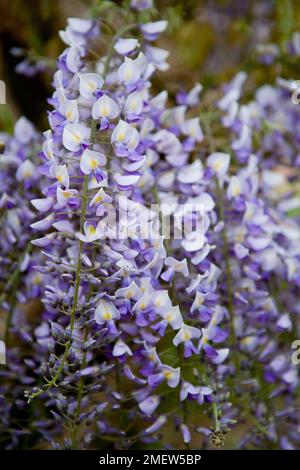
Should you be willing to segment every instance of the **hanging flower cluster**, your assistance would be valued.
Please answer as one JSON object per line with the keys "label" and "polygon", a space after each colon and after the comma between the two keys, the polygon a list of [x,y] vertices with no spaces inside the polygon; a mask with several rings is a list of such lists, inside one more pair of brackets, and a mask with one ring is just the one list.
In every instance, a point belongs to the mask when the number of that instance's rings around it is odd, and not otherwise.
{"label": "hanging flower cluster", "polygon": [[35,212],[32,204],[41,194],[41,187],[38,169],[39,159],[37,154],[40,148],[41,137],[30,122],[22,116],[16,123],[13,136],[1,134],[1,151],[0,160],[1,182],[1,198],[0,203],[1,227],[0,258],[1,262],[0,281],[1,285],[0,306],[3,323],[0,328],[4,338],[0,342],[0,375],[1,379],[0,390],[1,413],[0,422],[1,441],[6,448],[22,448],[26,441],[31,442],[43,436],[49,441],[56,423],[49,421],[49,414],[43,405],[31,416],[24,395],[25,389],[39,381],[42,373],[42,360],[48,357],[47,344],[42,339],[48,335],[48,328],[40,300],[42,295],[42,276],[36,269],[36,265],[42,263],[42,252],[33,252],[31,242],[34,237],[30,224],[34,222]]}
{"label": "hanging flower cluster", "polygon": [[[38,169],[27,153],[34,153],[39,138],[30,123],[22,118],[16,125],[14,138],[6,141],[3,176],[5,190],[1,200],[7,234],[0,240],[2,261],[19,274],[25,287],[14,287],[11,299],[16,324],[7,330],[22,332],[16,302],[24,303],[31,298],[43,299],[40,325],[23,340],[37,342],[25,364],[44,380],[28,379],[25,395],[30,407],[42,398],[45,414],[55,421],[40,418],[40,432],[53,448],[96,448],[107,445],[119,449],[151,445],[166,448],[189,446],[197,439],[207,445],[223,446],[226,433],[243,421],[251,422],[252,429],[241,436],[240,448],[295,448],[298,444],[297,392],[300,378],[290,359],[291,344],[298,332],[300,269],[300,230],[289,214],[297,199],[292,189],[298,158],[298,142],[292,133],[300,112],[290,102],[289,83],[281,80],[277,87],[262,86],[249,104],[240,104],[247,75],[241,71],[227,86],[212,110],[204,109],[200,101],[203,86],[196,84],[190,91],[179,91],[173,108],[166,90],[154,95],[151,86],[156,73],[168,70],[168,52],[153,44],[167,28],[167,20],[151,21],[152,1],[131,1],[126,26],[118,26],[107,51],[98,55],[97,46],[107,43],[103,21],[71,18],[60,36],[67,47],[59,58],[53,80],[54,92],[50,100],[49,129],[44,133]],[[166,431],[170,426],[182,437],[179,445]],[[21,184],[22,190],[14,188],[15,180]],[[222,137],[214,137],[215,126]],[[20,264],[20,249],[24,254]]]}
{"label": "hanging flower cluster", "polygon": [[[252,414],[260,424],[264,423],[264,437],[252,433],[242,443],[263,446],[266,440],[272,448],[292,449],[297,447],[298,441],[294,426],[284,426],[287,419],[298,423],[297,401],[296,396],[299,380],[298,370],[291,360],[290,347],[298,332],[300,254],[299,245],[300,238],[299,225],[287,214],[297,201],[293,194],[292,183],[295,179],[295,168],[297,164],[297,138],[290,139],[292,122],[296,122],[300,112],[293,106],[288,89],[292,90],[288,82],[280,79],[276,87],[264,86],[257,91],[255,100],[247,105],[239,105],[239,99],[246,76],[240,73],[230,85],[225,95],[219,102],[219,107],[224,111],[223,122],[232,132],[233,138],[231,146],[238,161],[242,162],[241,168],[229,177],[224,188],[224,220],[225,224],[223,241],[226,251],[224,267],[227,273],[227,286],[231,286],[230,302],[234,320],[234,341],[241,363],[237,370],[241,373],[241,367],[247,368],[249,374],[244,374],[244,381],[248,386],[248,395],[259,393],[260,399],[259,406],[253,404]],[[258,367],[265,389],[254,373]],[[282,402],[278,410],[279,396]],[[263,138],[256,139],[260,132]],[[279,145],[274,147],[274,141]]]}

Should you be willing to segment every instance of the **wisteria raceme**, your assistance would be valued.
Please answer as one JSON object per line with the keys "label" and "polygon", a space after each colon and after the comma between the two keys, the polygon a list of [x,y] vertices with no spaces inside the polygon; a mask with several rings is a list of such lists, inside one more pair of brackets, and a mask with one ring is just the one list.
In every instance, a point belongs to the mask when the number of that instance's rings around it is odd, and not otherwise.
{"label": "wisteria raceme", "polygon": [[[156,68],[164,69],[165,52],[145,44],[143,54],[135,40],[117,38],[114,47],[117,56],[100,58],[95,70],[78,60],[81,51],[88,49],[88,41],[96,27],[91,21],[72,20],[61,36],[71,46],[61,56],[54,80],[56,89],[51,100],[55,110],[48,115],[52,130],[47,132],[44,147],[45,162],[41,170],[49,180],[49,186],[44,192],[44,201],[40,201],[42,218],[33,224],[33,228],[44,231],[53,226],[56,231],[35,240],[33,244],[42,245],[48,255],[47,271],[54,273],[51,287],[45,286],[46,305],[57,306],[69,316],[69,326],[66,318],[58,318],[58,323],[64,322],[68,336],[62,356],[54,366],[51,380],[42,388],[32,393],[31,398],[51,390],[54,385],[72,382],[78,377],[78,371],[65,379],[65,367],[71,353],[81,366],[79,390],[73,399],[71,445],[75,446],[79,424],[93,413],[101,416],[101,431],[116,433],[119,442],[124,439],[105,421],[110,409],[118,408],[126,398],[117,378],[113,392],[106,382],[95,382],[95,391],[104,393],[108,404],[102,409],[87,406],[87,416],[79,415],[78,410],[85,398],[85,375],[106,372],[124,376],[138,388],[132,393],[133,407],[130,418],[144,414],[149,423],[140,433],[141,440],[153,439],[148,429],[159,416],[160,397],[154,393],[158,385],[183,388],[192,387],[193,394],[180,393],[182,402],[189,396],[201,404],[211,398],[212,390],[206,383],[193,384],[185,380],[181,370],[183,359],[203,354],[215,365],[223,363],[229,349],[218,349],[207,343],[223,342],[227,335],[218,326],[227,310],[218,306],[215,291],[219,268],[205,260],[209,251],[205,236],[190,229],[179,245],[165,249],[163,237],[157,231],[156,222],[149,208],[150,204],[164,197],[166,188],[180,212],[185,203],[204,206],[206,213],[202,215],[205,233],[210,225],[209,213],[214,207],[213,200],[198,183],[204,171],[199,160],[185,166],[190,154],[203,138],[198,118],[184,119],[184,108],[171,110],[169,118],[165,109],[166,91],[153,99],[150,94],[150,79]],[[153,41],[167,26],[166,22],[142,24],[141,31],[145,40]],[[168,161],[177,168],[177,181],[173,197],[165,166]],[[175,357],[170,365],[159,355],[160,343],[166,344]],[[209,308],[205,309],[204,324],[196,315],[206,295]],[[191,281],[186,255],[193,259],[195,281]],[[175,293],[179,286],[189,295],[178,300]],[[107,358],[102,367],[95,365],[95,355]],[[182,403],[183,418],[178,417],[185,429],[186,404]],[[118,210],[119,222],[115,227],[112,212]],[[77,30],[85,31],[71,40],[75,23]],[[151,225],[151,238],[142,232]],[[184,219],[192,219],[193,213],[185,213]],[[176,258],[183,248],[184,260]],[[126,437],[125,446],[130,445],[130,434]],[[44,209],[49,203],[51,208],[45,213]],[[90,353],[83,351],[88,343]],[[194,93],[197,106],[197,86]],[[160,164],[162,153],[166,159]]]}
{"label": "wisteria raceme", "polygon": [[[242,93],[248,76],[240,71],[207,108],[205,91],[199,82],[189,90],[178,90],[174,104],[166,89],[153,93],[155,75],[168,69],[168,52],[154,44],[168,26],[167,20],[152,20],[153,1],[131,1],[126,14],[108,43],[104,18],[94,19],[70,18],[60,37],[67,47],[59,57],[53,79],[54,92],[50,99],[49,128],[41,137],[24,117],[16,123],[14,137],[2,136],[6,148],[0,159],[4,188],[0,206],[5,222],[1,227],[1,282],[5,286],[1,300],[9,318],[5,333],[7,369],[0,370],[6,385],[0,387],[0,399],[3,404],[2,425],[14,427],[12,407],[36,411],[35,402],[42,401],[32,420],[39,446],[42,438],[48,447],[74,449],[189,448],[195,444],[204,448],[224,446],[227,433],[238,431],[239,448],[293,449],[299,447],[299,416],[297,400],[299,374],[291,359],[291,343],[299,336],[300,232],[297,222],[297,185],[299,109],[291,102],[292,82],[278,78],[276,85],[263,85],[248,102]],[[22,447],[28,429],[24,426],[20,432],[13,430],[5,442],[6,448]],[[26,314],[28,303],[34,299],[39,308],[32,324]],[[8,390],[17,374],[22,378],[12,393]],[[0,342],[0,363],[5,362],[5,342]],[[12,335],[21,338],[15,347]]]}
{"label": "wisteria raceme", "polygon": [[[32,125],[26,118],[22,117],[16,122],[13,138],[6,134],[1,135],[3,149],[0,157],[1,173],[3,178],[1,200],[1,268],[1,284],[2,288],[1,301],[1,308],[6,309],[5,328],[5,337],[9,335],[10,325],[22,322],[22,314],[18,307],[19,302],[25,304],[25,299],[36,298],[40,297],[41,276],[34,269],[34,257],[39,257],[39,253],[31,256],[31,244],[32,232],[29,224],[34,221],[35,213],[30,200],[40,193],[40,187],[36,184],[38,176],[36,162],[39,158],[32,158],[38,150],[40,137]],[[16,314],[14,310],[19,310]]]}
{"label": "wisteria raceme", "polygon": [[[42,276],[36,270],[36,264],[41,264],[43,256],[40,252],[33,253],[31,247],[33,232],[30,227],[35,217],[34,209],[30,201],[41,194],[41,187],[38,181],[37,156],[41,142],[40,136],[31,123],[22,116],[16,123],[13,137],[2,133],[1,140],[3,148],[0,157],[0,164],[2,180],[1,209],[1,311],[4,315],[3,332],[4,341],[1,341],[1,363],[6,365],[0,369],[1,381],[0,389],[1,403],[1,440],[5,448],[22,447],[27,439],[35,439],[44,436],[50,438],[55,426],[49,420],[49,415],[45,409],[35,411],[31,417],[24,396],[25,389],[40,379],[42,360],[48,357],[47,345],[42,339],[47,326],[41,315],[43,311],[40,302],[42,291]],[[18,422],[22,418],[22,427]]]}
{"label": "wisteria raceme", "polygon": [[[231,252],[229,273],[235,286],[234,300],[236,340],[240,339],[240,347],[245,355],[245,365],[250,366],[249,353],[254,366],[260,365],[262,377],[272,391],[261,393],[261,403],[253,410],[259,422],[266,421],[266,430],[265,439],[282,448],[297,448],[298,439],[294,431],[283,430],[284,423],[289,415],[298,416],[297,410],[290,406],[299,384],[299,379],[296,368],[289,359],[290,344],[285,344],[281,337],[284,333],[293,338],[293,331],[297,333],[299,309],[297,302],[299,295],[299,227],[292,219],[287,217],[284,207],[289,208],[291,203],[288,198],[290,190],[288,180],[284,178],[284,173],[276,178],[276,165],[285,165],[287,175],[297,143],[284,143],[289,131],[289,119],[296,119],[297,113],[289,104],[288,96],[279,89],[268,87],[268,94],[258,89],[256,102],[241,106],[237,119],[236,126],[240,133],[233,146],[238,158],[242,155],[247,156],[247,165],[229,179],[226,193],[228,201],[226,205],[229,224],[227,229],[228,247]],[[286,119],[280,139],[283,145],[289,146],[290,152],[284,151],[284,156],[291,156],[286,161],[278,156],[270,158],[268,154],[270,137],[274,133],[279,136],[278,114],[268,115],[275,103],[270,95],[281,97],[283,103],[286,107]],[[254,133],[265,124],[268,131],[256,156],[248,152],[255,149]],[[271,403],[281,395],[286,402],[280,411],[274,412],[275,406]],[[243,109],[243,116],[247,116],[247,131],[243,130],[243,125],[238,120]],[[285,196],[280,204],[273,198],[276,193]],[[278,287],[283,283],[290,285],[292,289],[282,291]],[[257,436],[247,438],[257,444]],[[258,384],[253,380],[253,391],[257,390]],[[256,124],[250,125],[252,115]],[[235,143],[238,139],[240,143],[237,150]],[[231,125],[234,130],[235,124],[234,120]]]}

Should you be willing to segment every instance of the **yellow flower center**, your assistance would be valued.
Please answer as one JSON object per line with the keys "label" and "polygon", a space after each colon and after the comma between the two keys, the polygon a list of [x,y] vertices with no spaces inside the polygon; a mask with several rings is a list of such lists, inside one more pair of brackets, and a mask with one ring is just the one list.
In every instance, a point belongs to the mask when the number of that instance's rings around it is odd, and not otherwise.
{"label": "yellow flower center", "polygon": [[93,169],[97,168],[98,165],[98,161],[97,160],[92,158],[90,161],[90,165],[92,169],[93,167]]}
{"label": "yellow flower center", "polygon": [[73,112],[71,110],[67,112],[66,115],[67,119],[70,120],[71,120],[73,116]]}
{"label": "yellow flower center", "polygon": [[122,142],[125,138],[125,133],[124,131],[120,131],[117,136],[117,140],[120,142]]}
{"label": "yellow flower center", "polygon": [[73,136],[75,141],[79,143],[81,140],[81,136],[78,134],[74,133]]}
{"label": "yellow flower center", "polygon": [[109,113],[109,107],[106,105],[102,105],[100,110],[100,114],[104,117],[107,117]]}
{"label": "yellow flower center", "polygon": [[218,161],[214,163],[213,166],[214,170],[217,171],[221,169],[222,167],[222,162]]}
{"label": "yellow flower center", "polygon": [[89,234],[92,235],[96,233],[96,228],[95,227],[91,225],[89,228]]}
{"label": "yellow flower center", "polygon": [[89,90],[95,91],[96,87],[94,83],[90,81],[87,81],[87,86],[91,89]]}
{"label": "yellow flower center", "polygon": [[188,341],[191,337],[189,332],[187,331],[185,331],[183,335],[183,337],[184,341]]}
{"label": "yellow flower center", "polygon": [[132,111],[136,110],[138,103],[136,99],[134,99],[130,102],[130,106],[129,106]]}
{"label": "yellow flower center", "polygon": [[246,345],[250,345],[252,340],[252,338],[253,337],[249,336],[247,337],[246,337],[241,340],[242,344]]}
{"label": "yellow flower center", "polygon": [[36,276],[33,280],[33,284],[35,285],[39,285],[41,282],[41,278],[38,276]]}
{"label": "yellow flower center", "polygon": [[174,316],[171,312],[167,314],[169,315],[166,316],[166,320],[169,322],[171,322],[173,320]]}
{"label": "yellow flower center", "polygon": [[108,321],[109,320],[113,319],[112,318],[112,314],[111,313],[106,311],[106,312],[103,313],[103,319]]}
{"label": "yellow flower center", "polygon": [[208,337],[205,335],[204,334],[202,341],[203,344],[206,344],[208,341]]}
{"label": "yellow flower center", "polygon": [[129,68],[128,67],[125,71],[125,75],[124,73],[126,81],[129,81],[132,77],[132,70]]}
{"label": "yellow flower center", "polygon": [[233,188],[233,192],[232,190],[234,196],[238,196],[241,192],[241,187],[239,186],[237,186]]}

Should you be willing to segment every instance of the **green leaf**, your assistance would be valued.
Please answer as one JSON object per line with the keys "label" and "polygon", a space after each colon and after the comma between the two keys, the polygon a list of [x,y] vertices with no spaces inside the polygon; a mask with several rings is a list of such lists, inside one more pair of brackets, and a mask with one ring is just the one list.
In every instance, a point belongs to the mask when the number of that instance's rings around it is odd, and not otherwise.
{"label": "green leaf", "polygon": [[300,217],[300,207],[299,207],[291,209],[287,212],[287,216],[291,218],[295,218]]}

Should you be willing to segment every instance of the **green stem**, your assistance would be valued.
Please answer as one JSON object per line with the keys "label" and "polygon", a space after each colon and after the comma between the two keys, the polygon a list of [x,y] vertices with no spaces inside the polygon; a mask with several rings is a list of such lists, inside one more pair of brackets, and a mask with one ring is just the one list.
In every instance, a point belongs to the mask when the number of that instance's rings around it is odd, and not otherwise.
{"label": "green stem", "polygon": [[[29,401],[35,398],[51,388],[57,385],[57,381],[62,373],[64,368],[71,348],[72,342],[72,334],[74,329],[75,323],[76,311],[78,302],[81,274],[82,262],[81,258],[83,243],[80,239],[79,244],[79,248],[77,262],[75,281],[75,285],[73,302],[72,309],[70,315],[70,337],[65,346],[65,350],[62,358],[61,363],[55,375],[52,380],[48,381],[46,386],[34,393],[30,396]],[[85,175],[84,179],[82,201],[82,208],[80,222],[80,231],[82,232],[86,214],[87,206],[88,180],[88,175]]]}
{"label": "green stem", "polygon": [[[236,335],[234,322],[235,318],[234,311],[234,304],[233,289],[231,271],[229,252],[229,245],[226,227],[226,223],[221,233],[223,242],[223,252],[225,263],[225,270],[227,293],[228,297],[227,306],[230,318],[230,336],[229,340],[233,353],[233,357],[237,373],[240,378],[241,373],[240,362],[238,355],[237,346],[237,339]],[[223,201],[221,189],[218,181],[216,179],[216,185],[217,191],[220,220],[225,222],[225,214]]]}
{"label": "green stem", "polygon": [[[188,415],[187,400],[183,400],[183,401],[181,404],[182,415],[183,421],[183,425],[184,423],[187,427],[188,419]],[[182,358],[184,353],[184,346],[182,345],[180,345],[179,352],[178,357],[179,355],[179,359],[180,371],[184,370],[183,369],[183,362]],[[188,450],[190,449],[190,445],[188,441],[185,445],[186,450]]]}
{"label": "green stem", "polygon": [[[223,247],[223,251],[225,262],[225,272],[227,289],[228,299],[227,306],[230,318],[230,345],[232,349],[234,362],[239,383],[242,384],[242,371],[241,371],[239,355],[237,349],[237,340],[234,323],[234,313],[233,290],[229,252],[229,246],[226,224],[222,231]],[[248,392],[247,394],[242,394],[241,402],[242,408],[249,418],[261,433],[269,437],[269,433],[257,420],[249,411],[248,400],[250,400]],[[209,146],[210,152],[216,151],[216,147],[214,142],[210,124],[207,119],[207,116],[203,116],[203,121]],[[221,220],[225,222],[225,215],[222,191],[218,181],[216,179],[216,185],[219,211]],[[213,408],[213,414],[217,413],[217,407]],[[216,427],[218,422],[216,421]]]}
{"label": "green stem", "polygon": [[134,24],[127,25],[120,29],[115,35],[112,40],[109,48],[108,51],[104,65],[104,74],[103,72],[104,77],[108,74],[109,70],[109,68],[112,56],[114,52],[114,46],[116,41],[123,35],[127,32],[136,27],[137,26],[134,22]]}
{"label": "green stem", "polygon": [[[83,396],[84,384],[84,378],[81,376],[80,378],[77,397],[77,403],[74,422],[71,435],[71,447],[72,449],[76,449],[77,445],[77,438],[79,427],[78,423],[80,415],[81,409],[81,404]],[[81,370],[85,368],[86,366],[86,352],[84,352],[82,362],[80,369]],[[83,344],[87,340],[88,334],[88,328],[86,325],[84,332]]]}
{"label": "green stem", "polygon": [[[183,420],[183,424],[187,425],[188,419],[188,415],[187,402],[185,399],[181,404],[181,408]],[[173,284],[173,282],[171,282],[171,284],[168,290],[172,301],[172,304],[179,305],[175,288]],[[183,371],[184,366],[182,358],[184,354],[184,346],[180,345],[178,356],[180,370]],[[154,186],[152,193],[153,192],[154,199],[156,204],[159,204],[160,202],[157,190]],[[168,239],[165,239],[164,242],[165,248],[168,255],[170,255],[171,247]],[[188,451],[190,447],[189,443],[185,443],[185,446]]]}
{"label": "green stem", "polygon": [[[233,353],[233,357],[236,369],[238,376],[242,375],[241,374],[239,357],[236,349],[237,345],[237,340],[235,331],[234,320],[234,312],[233,291],[231,275],[231,269],[229,255],[229,246],[227,233],[225,225],[222,231],[223,248],[223,252],[225,261],[225,270],[227,289],[228,297],[228,301],[227,305],[230,318],[230,345],[232,349]],[[213,138],[211,127],[208,121],[207,116],[202,116],[202,120],[204,125],[209,146],[210,152],[216,152],[216,147]],[[218,204],[220,219],[225,222],[225,215],[222,192],[217,178],[215,181],[217,192]]]}
{"label": "green stem", "polygon": [[[84,377],[81,377],[79,383],[78,391],[77,396],[77,403],[74,421],[71,437],[71,448],[76,450],[77,444],[77,437],[79,429],[79,420],[84,389]],[[87,351],[84,351],[83,356],[82,362],[80,368],[80,372],[86,367],[87,361]],[[83,341],[83,345],[87,341],[88,335],[88,326],[85,326]],[[92,288],[89,284],[89,291],[87,296],[87,300],[89,300],[91,296],[92,292]],[[94,247],[93,251],[92,260],[94,263],[96,253]]]}

